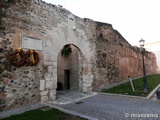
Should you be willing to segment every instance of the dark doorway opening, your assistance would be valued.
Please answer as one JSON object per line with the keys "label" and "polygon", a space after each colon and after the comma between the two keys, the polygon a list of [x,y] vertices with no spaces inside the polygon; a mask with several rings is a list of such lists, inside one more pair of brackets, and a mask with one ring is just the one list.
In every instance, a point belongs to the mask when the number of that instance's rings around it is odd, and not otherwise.
{"label": "dark doorway opening", "polygon": [[69,90],[70,88],[70,70],[64,70],[64,77],[66,88],[67,89]]}

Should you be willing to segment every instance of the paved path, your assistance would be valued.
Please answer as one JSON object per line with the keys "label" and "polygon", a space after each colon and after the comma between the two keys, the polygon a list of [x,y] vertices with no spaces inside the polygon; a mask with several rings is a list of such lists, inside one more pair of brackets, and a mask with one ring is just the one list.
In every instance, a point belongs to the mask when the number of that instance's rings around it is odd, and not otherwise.
{"label": "paved path", "polygon": [[[86,118],[92,120],[160,120],[160,100],[153,100],[144,98],[130,97],[124,96],[120,96],[98,93],[100,94],[95,95],[95,93],[88,94],[72,91],[68,92],[60,92],[59,96],[57,96],[58,100],[59,101],[55,100],[54,102],[49,102],[47,105],[57,108],[63,111],[74,115],[78,115]],[[0,119],[14,114],[19,114],[29,110],[40,108],[46,106],[46,104],[43,104],[39,103],[37,104],[36,104],[20,108],[3,112],[0,112]]]}
{"label": "paved path", "polygon": [[69,113],[74,112],[72,113],[77,113],[80,115],[92,117],[89,119],[95,118],[101,120],[160,120],[160,101],[156,100],[146,99],[147,98],[128,97],[120,96],[104,94],[97,94],[99,95],[92,96],[92,97],[81,100],[78,103],[77,101],[73,103],[67,104],[57,104],[51,103],[48,105],[53,106],[59,108],[62,110],[69,111]]}

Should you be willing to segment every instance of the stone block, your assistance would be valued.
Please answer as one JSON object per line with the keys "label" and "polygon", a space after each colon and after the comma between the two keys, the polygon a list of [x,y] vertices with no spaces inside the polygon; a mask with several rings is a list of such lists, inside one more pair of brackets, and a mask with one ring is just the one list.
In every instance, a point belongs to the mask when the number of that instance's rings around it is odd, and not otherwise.
{"label": "stone block", "polygon": [[53,87],[53,81],[46,81],[46,89],[52,89]]}
{"label": "stone block", "polygon": [[48,47],[45,47],[44,50],[44,52],[52,56],[56,55],[55,56],[57,55],[57,52],[53,51],[52,48]]}
{"label": "stone block", "polygon": [[41,102],[48,102],[48,96],[41,96]]}
{"label": "stone block", "polygon": [[57,82],[54,81],[53,84],[53,88],[56,89],[57,87]]}
{"label": "stone block", "polygon": [[45,80],[40,80],[40,89],[41,91],[45,89]]}
{"label": "stone block", "polygon": [[59,48],[58,50],[54,43],[49,40],[48,39],[46,46],[50,48],[52,48],[52,50],[56,53],[60,52],[59,51]]}
{"label": "stone block", "polygon": [[85,94],[86,93],[88,92],[87,88],[82,88],[82,90]]}
{"label": "stone block", "polygon": [[13,94],[9,93],[5,96],[8,97],[6,98],[13,97]]}
{"label": "stone block", "polygon": [[53,80],[55,82],[57,82],[57,75],[53,75],[52,81]]}
{"label": "stone block", "polygon": [[48,93],[48,91],[44,91],[40,92],[41,96],[46,96]]}
{"label": "stone block", "polygon": [[92,75],[90,75],[90,78],[93,79],[95,77]]}
{"label": "stone block", "polygon": [[49,93],[49,99],[52,100],[56,99],[56,91],[54,90],[50,90]]}
{"label": "stone block", "polygon": [[[51,56],[50,57],[50,61],[54,61],[54,60],[56,56],[55,54]],[[58,53],[57,52],[57,54],[58,54]],[[52,63],[52,65],[53,65],[53,64]]]}
{"label": "stone block", "polygon": [[57,74],[57,69],[53,69],[53,75]]}
{"label": "stone block", "polygon": [[45,77],[46,81],[50,81],[52,79],[50,78],[46,78]]}
{"label": "stone block", "polygon": [[49,40],[47,40],[46,45],[48,47],[52,48],[53,47],[53,43]]}
{"label": "stone block", "polygon": [[[46,53],[43,54],[44,58],[43,56],[44,60],[45,61],[51,61],[50,60],[51,55]],[[51,64],[48,62],[48,63],[46,62],[46,64]]]}
{"label": "stone block", "polygon": [[44,64],[45,65],[52,65],[54,63],[52,62],[45,61]]}
{"label": "stone block", "polygon": [[45,73],[45,78],[51,78],[51,73]]}
{"label": "stone block", "polygon": [[6,94],[4,93],[0,93],[0,98],[2,98],[6,97]]}
{"label": "stone block", "polygon": [[57,69],[57,62],[53,62],[53,69]]}
{"label": "stone block", "polygon": [[53,66],[48,66],[48,72],[51,73],[52,73],[53,69]]}
{"label": "stone block", "polygon": [[80,39],[76,38],[75,39],[73,44],[77,46],[79,46],[80,42]]}
{"label": "stone block", "polygon": [[92,87],[88,87],[88,92],[91,92],[92,91]]}

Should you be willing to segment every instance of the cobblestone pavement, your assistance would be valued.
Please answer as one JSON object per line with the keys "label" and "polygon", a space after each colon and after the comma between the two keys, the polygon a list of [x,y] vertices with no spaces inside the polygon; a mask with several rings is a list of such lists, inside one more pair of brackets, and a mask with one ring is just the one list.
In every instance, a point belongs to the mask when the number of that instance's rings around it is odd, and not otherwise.
{"label": "cobblestone pavement", "polygon": [[85,94],[77,92],[73,91],[75,92],[69,92],[65,94],[65,92],[61,92],[57,98],[58,98],[59,102],[58,103],[56,99],[54,102],[50,102],[46,104],[39,103],[16,109],[3,112],[0,112],[0,119],[11,115],[18,114],[35,109],[43,107],[47,105],[60,109],[60,110],[71,114],[80,116],[92,120],[143,120],[160,120],[160,100],[155,100],[143,98],[132,97],[124,96],[120,96],[107,94],[103,94],[99,93],[96,95],[95,93],[89,94]]}
{"label": "cobblestone pavement", "polygon": [[50,106],[52,106],[60,108],[64,110],[73,111],[80,114],[81,115],[89,116],[92,118],[96,118],[100,120],[160,120],[160,101],[143,98],[132,97],[120,96],[105,94],[99,94],[94,96],[69,104],[59,104],[49,103]]}

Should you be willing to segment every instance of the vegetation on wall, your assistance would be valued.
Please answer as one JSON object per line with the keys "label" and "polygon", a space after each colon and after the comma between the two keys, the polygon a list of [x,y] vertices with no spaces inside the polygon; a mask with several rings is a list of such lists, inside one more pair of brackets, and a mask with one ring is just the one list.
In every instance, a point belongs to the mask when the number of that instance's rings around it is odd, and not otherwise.
{"label": "vegetation on wall", "polygon": [[68,56],[72,51],[72,47],[71,49],[70,45],[65,45],[61,51],[61,55],[64,56]]}

